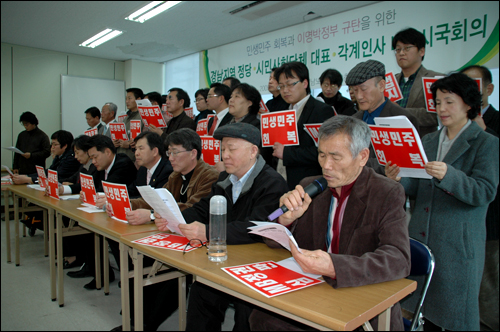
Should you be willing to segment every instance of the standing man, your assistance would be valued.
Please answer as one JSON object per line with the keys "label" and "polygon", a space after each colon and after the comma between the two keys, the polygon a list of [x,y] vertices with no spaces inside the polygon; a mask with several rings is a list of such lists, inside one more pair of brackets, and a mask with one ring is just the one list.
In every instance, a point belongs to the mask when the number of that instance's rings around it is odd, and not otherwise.
{"label": "standing man", "polygon": [[111,102],[105,104],[102,108],[101,113],[101,119],[103,123],[103,129],[102,134],[111,138],[111,133],[109,129],[109,124],[111,123],[115,123],[116,121],[117,105]]}
{"label": "standing man", "polygon": [[167,124],[167,128],[163,130],[162,139],[164,143],[168,135],[178,129],[183,128],[188,128],[196,130],[196,125],[193,119],[192,119],[185,113],[184,108],[188,108],[190,105],[190,99],[187,93],[183,89],[177,88],[173,88],[169,90],[169,93],[166,100],[167,113],[168,111],[173,117]]}
{"label": "standing man", "polygon": [[206,100],[207,102],[207,109],[216,111],[216,116],[210,119],[208,123],[208,135],[212,136],[216,129],[227,124],[232,120],[233,116],[229,112],[228,102],[231,96],[231,89],[227,86],[223,84],[219,83],[212,83]]}
{"label": "standing man", "polygon": [[321,168],[318,162],[318,154],[316,145],[314,141],[304,128],[304,124],[322,123],[334,115],[333,109],[328,105],[317,100],[310,95],[309,74],[308,69],[302,62],[290,62],[284,64],[275,71],[275,76],[278,80],[278,87],[283,98],[291,106],[288,108],[296,110],[299,146],[285,146],[280,143],[275,143],[273,147],[274,150],[273,155],[279,159],[277,170],[286,180],[290,189],[293,189],[306,176],[321,175]]}
{"label": "standing man", "polygon": [[[375,173],[372,169],[365,167],[369,154],[371,131],[366,124],[350,116],[339,115],[326,121],[319,130],[318,159],[322,169],[323,176],[327,181],[329,189],[324,191],[312,200],[302,189],[318,177],[304,179],[300,185],[280,198],[280,206],[284,204],[290,210],[278,218],[279,223],[290,228],[302,253],[297,250],[294,244],[290,243],[292,255],[304,272],[322,275],[324,280],[333,288],[354,287],[405,278],[410,274],[410,246],[405,212],[403,208],[405,197],[403,187],[390,179]],[[254,309],[250,321],[251,330],[260,331],[278,330],[285,331],[296,331],[299,324],[273,313],[266,313],[261,309]],[[390,330],[404,330],[400,306],[398,302],[391,310]],[[373,326],[377,326],[378,317],[369,321]],[[274,246],[275,242],[265,239],[266,243]]]}
{"label": "standing man", "polygon": [[103,130],[103,125],[100,123],[101,119],[101,113],[98,108],[94,106],[89,108],[84,112],[86,115],[86,119],[88,126],[90,127],[86,130],[97,129],[97,134],[102,134]]}
{"label": "standing man", "polygon": [[271,71],[269,78],[268,86],[268,90],[273,96],[273,98],[267,101],[266,105],[270,112],[285,110],[288,110],[290,105],[286,102],[283,99],[278,88],[278,83],[275,77],[276,67],[273,67]]}
{"label": "standing man", "polygon": [[[127,135],[130,135],[130,120],[139,120],[141,127],[141,133],[143,130],[144,125],[137,107],[136,100],[142,100],[144,97],[143,91],[138,88],[129,88],[127,90],[126,99],[127,115],[124,120],[124,122],[126,129]],[[128,140],[126,141],[117,139],[113,141],[114,146],[117,148],[117,152],[126,154],[134,163],[135,161],[135,156],[134,152],[135,144],[133,140]]]}
{"label": "standing man", "polygon": [[[383,63],[373,60],[370,60],[357,64],[349,73],[346,78],[346,84],[352,89],[358,104],[359,111],[352,116],[370,124],[375,125],[374,117],[387,117],[403,115],[409,119],[418,131],[419,128],[417,120],[413,114],[388,100],[384,95],[385,87],[385,67]],[[379,174],[385,175],[385,168],[378,163],[375,152],[370,144],[370,157],[366,165],[372,168]]]}
{"label": "standing man", "polygon": [[224,79],[222,83],[223,84],[229,87],[231,91],[238,85],[241,83],[237,78],[233,77],[228,77]]}
{"label": "standing man", "polygon": [[436,113],[427,112],[422,81],[422,77],[427,77],[444,76],[444,74],[426,69],[422,64],[425,54],[426,37],[418,31],[412,28],[408,28],[397,33],[392,40],[392,47],[394,50],[397,62],[401,69],[401,73],[396,74],[396,79],[399,84],[403,98],[397,102],[402,108],[408,109],[417,119],[420,129],[420,136],[422,137],[427,134],[436,131],[438,126],[438,122]]}

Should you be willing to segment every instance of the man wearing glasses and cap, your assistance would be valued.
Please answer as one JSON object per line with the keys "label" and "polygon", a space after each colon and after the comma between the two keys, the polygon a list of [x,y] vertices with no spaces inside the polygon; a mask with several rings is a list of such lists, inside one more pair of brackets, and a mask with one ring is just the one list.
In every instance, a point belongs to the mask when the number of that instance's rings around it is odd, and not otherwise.
{"label": "man wearing glasses and cap", "polygon": [[[246,123],[237,123],[224,126],[215,131],[214,138],[222,140],[221,147],[222,159],[226,170],[220,173],[219,179],[212,187],[212,193],[181,213],[188,224],[178,226],[185,237],[191,240],[196,239],[206,242],[209,237],[209,207],[210,199],[216,195],[223,195],[227,200],[227,244],[245,244],[257,242],[262,242],[262,238],[248,233],[247,227],[254,225],[249,220],[264,220],[278,207],[279,199],[288,189],[287,182],[273,169],[267,165],[259,153],[260,139],[260,131],[255,127]],[[225,312],[230,302],[234,302],[235,310],[235,330],[249,330],[248,320],[252,307],[247,303],[199,283],[195,282],[191,287],[187,317],[187,323],[186,330],[206,330],[219,329],[224,319]],[[155,221],[160,231],[166,231],[168,221],[157,216]]]}

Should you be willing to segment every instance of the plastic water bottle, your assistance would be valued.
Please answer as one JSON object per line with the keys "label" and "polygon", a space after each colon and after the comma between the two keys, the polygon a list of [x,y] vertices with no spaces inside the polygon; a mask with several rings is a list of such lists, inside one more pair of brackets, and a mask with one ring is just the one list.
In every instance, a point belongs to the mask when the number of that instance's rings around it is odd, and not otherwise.
{"label": "plastic water bottle", "polygon": [[217,195],[210,199],[210,218],[209,229],[210,237],[209,242],[208,257],[211,262],[222,262],[227,260],[226,234],[227,234],[226,226],[227,222],[227,202],[225,196]]}

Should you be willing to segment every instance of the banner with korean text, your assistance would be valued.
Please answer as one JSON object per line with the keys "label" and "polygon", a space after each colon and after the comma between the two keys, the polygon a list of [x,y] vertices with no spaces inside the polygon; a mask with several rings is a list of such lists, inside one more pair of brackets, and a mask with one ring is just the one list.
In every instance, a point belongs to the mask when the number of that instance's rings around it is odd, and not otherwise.
{"label": "banner with korean text", "polygon": [[40,166],[36,166],[37,173],[38,177],[38,182],[41,188],[46,188],[48,185],[47,176],[46,176],[44,168]]}
{"label": "banner with korean text", "polygon": [[48,169],[48,193],[50,197],[57,199],[59,199],[59,197],[58,176],[57,171]]}
{"label": "banner with korean text", "polygon": [[95,206],[97,198],[96,190],[94,184],[93,178],[91,175],[80,173],[80,180],[82,195],[85,203]]}
{"label": "banner with korean text", "polygon": [[106,204],[110,206],[110,209],[112,214],[112,218],[127,223],[126,212],[131,211],[130,199],[128,193],[127,186],[123,184],[117,184],[109,182],[102,181],[104,192],[106,196],[107,202]]}
{"label": "banner with korean text", "polygon": [[297,127],[296,110],[289,110],[287,111],[281,111],[261,114],[261,131],[262,147],[268,147],[272,146],[277,142],[287,146],[299,145],[299,140]]}
{"label": "banner with korean text", "polygon": [[159,233],[149,236],[133,241],[132,242],[149,246],[171,250],[184,252],[188,252],[197,249],[197,247],[192,247],[188,245],[190,241],[186,237],[172,234]]}
{"label": "banner with korean text", "polygon": [[109,123],[109,127],[111,135],[112,140],[122,140],[126,141],[128,140],[128,136],[126,132],[126,127],[124,123]]}
{"label": "banner with korean text", "polygon": [[221,160],[220,149],[220,141],[216,139],[211,136],[201,136],[202,146],[202,159],[208,164],[213,166]]}
{"label": "banner with korean text", "polygon": [[92,129],[91,129],[84,132],[85,135],[90,137],[98,134],[98,129],[96,128]]}

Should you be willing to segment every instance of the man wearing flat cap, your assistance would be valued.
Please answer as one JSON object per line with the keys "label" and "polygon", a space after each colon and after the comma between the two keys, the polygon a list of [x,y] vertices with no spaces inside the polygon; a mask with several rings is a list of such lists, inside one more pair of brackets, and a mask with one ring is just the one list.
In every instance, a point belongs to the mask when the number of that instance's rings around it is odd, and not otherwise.
{"label": "man wearing flat cap", "polygon": [[[263,241],[261,237],[249,234],[247,228],[254,225],[250,220],[262,221],[278,207],[280,197],[289,190],[286,181],[276,171],[266,164],[263,158],[259,155],[260,137],[260,132],[255,126],[242,122],[219,127],[214,133],[214,138],[221,140],[221,149],[222,159],[226,170],[221,172],[209,195],[181,213],[188,224],[179,226],[182,233],[189,239],[198,239],[204,242],[209,238],[209,215],[210,199],[216,195],[223,195],[227,200],[227,244],[245,244]],[[234,302],[235,310],[235,330],[249,330],[248,319],[252,309],[251,305],[247,303],[215,290],[205,285],[195,282],[191,287],[187,317],[187,323],[186,330],[207,330],[220,329],[225,316],[225,312],[230,302]],[[168,222],[164,219],[159,218],[154,221],[161,231],[168,230],[166,226]]]}
{"label": "man wearing flat cap", "polygon": [[[384,96],[385,86],[385,65],[379,61],[373,60],[369,60],[358,64],[347,74],[346,83],[353,91],[358,104],[359,111],[352,116],[359,119],[370,125],[375,125],[374,118],[379,117],[406,116],[412,123],[419,132],[418,120],[408,111],[394,103]],[[385,170],[378,162],[373,148],[370,145],[370,157],[366,165],[372,168],[379,174],[385,174]]]}

